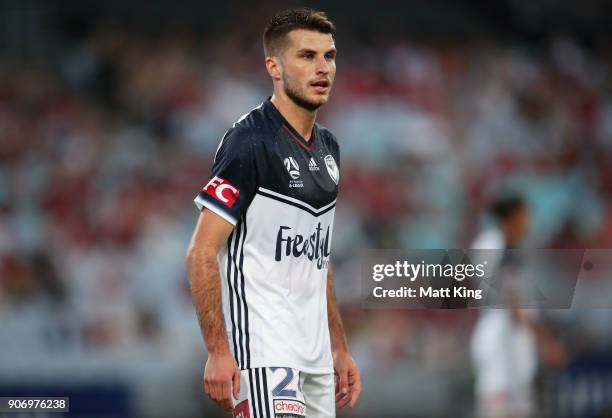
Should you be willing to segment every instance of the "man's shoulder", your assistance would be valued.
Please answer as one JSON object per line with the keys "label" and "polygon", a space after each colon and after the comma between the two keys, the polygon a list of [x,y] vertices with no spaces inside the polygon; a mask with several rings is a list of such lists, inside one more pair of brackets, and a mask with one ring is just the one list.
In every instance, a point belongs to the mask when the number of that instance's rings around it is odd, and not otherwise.
{"label": "man's shoulder", "polygon": [[262,128],[239,124],[234,124],[225,134],[223,138],[224,142],[229,142],[245,144],[247,143],[251,144],[260,142],[266,137],[265,132],[266,131],[261,129]]}
{"label": "man's shoulder", "polygon": [[486,229],[477,236],[471,246],[474,249],[503,249],[505,246],[505,239],[500,229],[495,227],[491,227]]}
{"label": "man's shoulder", "polygon": [[270,138],[270,134],[275,128],[268,123],[267,124],[261,112],[256,112],[257,108],[252,111],[244,115],[227,130],[222,140],[222,145],[242,148],[246,146],[260,145]]}
{"label": "man's shoulder", "polygon": [[339,145],[336,136],[326,127],[317,123],[315,125],[317,130],[318,138],[325,142],[332,147],[337,150],[339,149]]}
{"label": "man's shoulder", "polygon": [[277,124],[267,116],[264,110],[265,103],[263,103],[256,107],[249,112],[241,116],[233,125],[228,132],[233,132],[236,134],[252,137],[264,137],[277,130],[278,128]]}

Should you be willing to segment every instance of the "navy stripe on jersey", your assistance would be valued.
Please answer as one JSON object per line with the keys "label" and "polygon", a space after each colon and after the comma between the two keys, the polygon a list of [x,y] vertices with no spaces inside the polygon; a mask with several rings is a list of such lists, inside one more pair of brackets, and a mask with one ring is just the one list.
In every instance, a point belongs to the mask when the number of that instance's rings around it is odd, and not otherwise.
{"label": "navy stripe on jersey", "polygon": [[236,237],[233,256],[234,276],[234,290],[236,294],[237,306],[238,330],[238,340],[240,355],[238,364],[239,368],[244,368],[245,364],[244,357],[244,347],[243,343],[244,335],[244,328],[243,315],[244,311],[243,308],[245,304],[243,298],[244,300],[243,288],[242,284],[243,280],[238,267],[238,250],[242,237],[241,232],[243,228],[242,218],[238,224],[236,230]]}
{"label": "navy stripe on jersey", "polygon": [[251,401],[250,403],[252,408],[253,414],[253,418],[258,418],[259,414],[257,412],[256,404],[255,400],[254,383],[253,374],[253,370],[249,368],[249,377],[250,397]]}
{"label": "navy stripe on jersey", "polygon": [[227,262],[227,273],[226,277],[228,285],[229,296],[230,302],[230,312],[232,327],[232,336],[234,352],[234,358],[238,364],[238,352],[236,334],[236,323],[234,309],[234,294],[233,287],[231,281],[231,268],[232,264],[231,257],[231,247],[232,239],[236,236],[233,230],[228,239],[227,244],[228,259]]}
{"label": "navy stripe on jersey", "polygon": [[[240,369],[248,369],[250,366],[250,345],[248,312],[248,306],[246,302],[245,282],[243,270],[244,254],[244,244],[246,237],[247,230],[245,218],[241,218],[228,240],[227,280],[229,286],[230,308],[233,336],[234,356]],[[240,254],[237,253],[240,247]],[[236,302],[234,305],[234,296]]]}
{"label": "navy stripe on jersey", "polygon": [[266,416],[272,417],[270,416],[272,416],[270,412],[270,405],[268,395],[267,374],[267,368],[263,368],[262,370],[263,384],[263,391],[265,400],[266,412]]}
{"label": "navy stripe on jersey", "polygon": [[243,228],[243,234],[240,252],[239,269],[240,274],[241,278],[241,290],[243,306],[244,310],[245,340],[246,362],[246,368],[250,368],[250,348],[249,325],[249,320],[248,305],[246,301],[245,284],[245,277],[243,272],[244,252],[244,245],[246,240],[247,230],[247,226],[246,219],[244,216],[242,220]]}
{"label": "navy stripe on jersey", "polygon": [[263,367],[259,368],[248,369],[248,381],[250,396],[248,397],[252,412],[252,418],[273,418],[272,410],[270,404],[270,399],[268,394],[267,373],[268,368]]}
{"label": "navy stripe on jersey", "polygon": [[309,205],[296,199],[276,193],[260,187],[256,193],[260,195],[295,207],[303,210],[316,217],[320,216],[335,208],[336,200],[333,201],[319,209],[317,209]]}
{"label": "navy stripe on jersey", "polygon": [[[259,375],[263,369],[262,368],[258,368],[256,369],[255,369],[257,392],[257,398],[258,408],[260,412],[260,416],[263,417],[269,418],[268,415],[264,414],[264,411],[262,407],[262,388],[260,382],[260,377]],[[254,398],[253,403],[255,403],[255,399]]]}

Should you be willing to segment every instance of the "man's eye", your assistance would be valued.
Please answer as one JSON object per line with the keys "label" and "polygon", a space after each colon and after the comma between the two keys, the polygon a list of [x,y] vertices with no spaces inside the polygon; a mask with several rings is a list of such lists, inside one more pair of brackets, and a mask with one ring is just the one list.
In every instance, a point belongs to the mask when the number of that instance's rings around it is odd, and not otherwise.
{"label": "man's eye", "polygon": [[303,57],[307,59],[312,59],[314,58],[314,54],[308,53],[306,54],[304,54]]}

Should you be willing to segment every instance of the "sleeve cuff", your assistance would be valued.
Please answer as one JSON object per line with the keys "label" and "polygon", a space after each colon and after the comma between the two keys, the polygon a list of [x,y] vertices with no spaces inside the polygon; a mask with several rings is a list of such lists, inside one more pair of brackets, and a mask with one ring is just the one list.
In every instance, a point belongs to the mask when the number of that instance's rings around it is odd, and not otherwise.
{"label": "sleeve cuff", "polygon": [[200,212],[205,207],[223,218],[234,226],[236,225],[238,220],[232,215],[218,206],[205,199],[199,195],[194,199],[194,203]]}

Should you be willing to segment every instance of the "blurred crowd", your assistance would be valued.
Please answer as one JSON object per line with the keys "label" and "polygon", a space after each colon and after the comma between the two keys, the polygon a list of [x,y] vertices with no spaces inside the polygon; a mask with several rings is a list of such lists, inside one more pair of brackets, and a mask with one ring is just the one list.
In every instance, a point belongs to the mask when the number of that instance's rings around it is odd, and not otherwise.
{"label": "blurred crowd", "polygon": [[[34,63],[0,57],[0,315],[1,369],[31,363],[30,354],[84,359],[143,347],[188,354],[201,360],[203,348],[190,298],[183,257],[198,214],[192,200],[209,178],[213,154],[226,128],[272,93],[259,43],[228,35],[223,39],[200,39],[182,31],[153,37],[121,30],[101,30],[65,46],[54,62]],[[368,248],[458,248],[467,246],[483,225],[483,214],[494,197],[505,191],[520,191],[529,202],[534,223],[526,245],[543,248],[610,248],[612,244],[612,112],[612,56],[585,48],[571,39],[559,37],[538,48],[489,42],[452,45],[383,41],[364,47],[338,45],[338,72],[330,103],[320,111],[320,122],[334,131],[341,145],[341,193],[336,215],[333,250],[338,296],[344,310],[354,313],[346,320],[352,345],[366,376],[394,373],[412,379],[414,402],[443,409],[458,396],[449,386],[449,374],[460,387],[471,378],[466,368],[468,332],[475,316],[469,312],[412,312],[372,313],[359,310],[359,253]],[[365,404],[386,401],[376,390],[365,392]],[[193,370],[194,394],[198,390],[200,370]]]}

